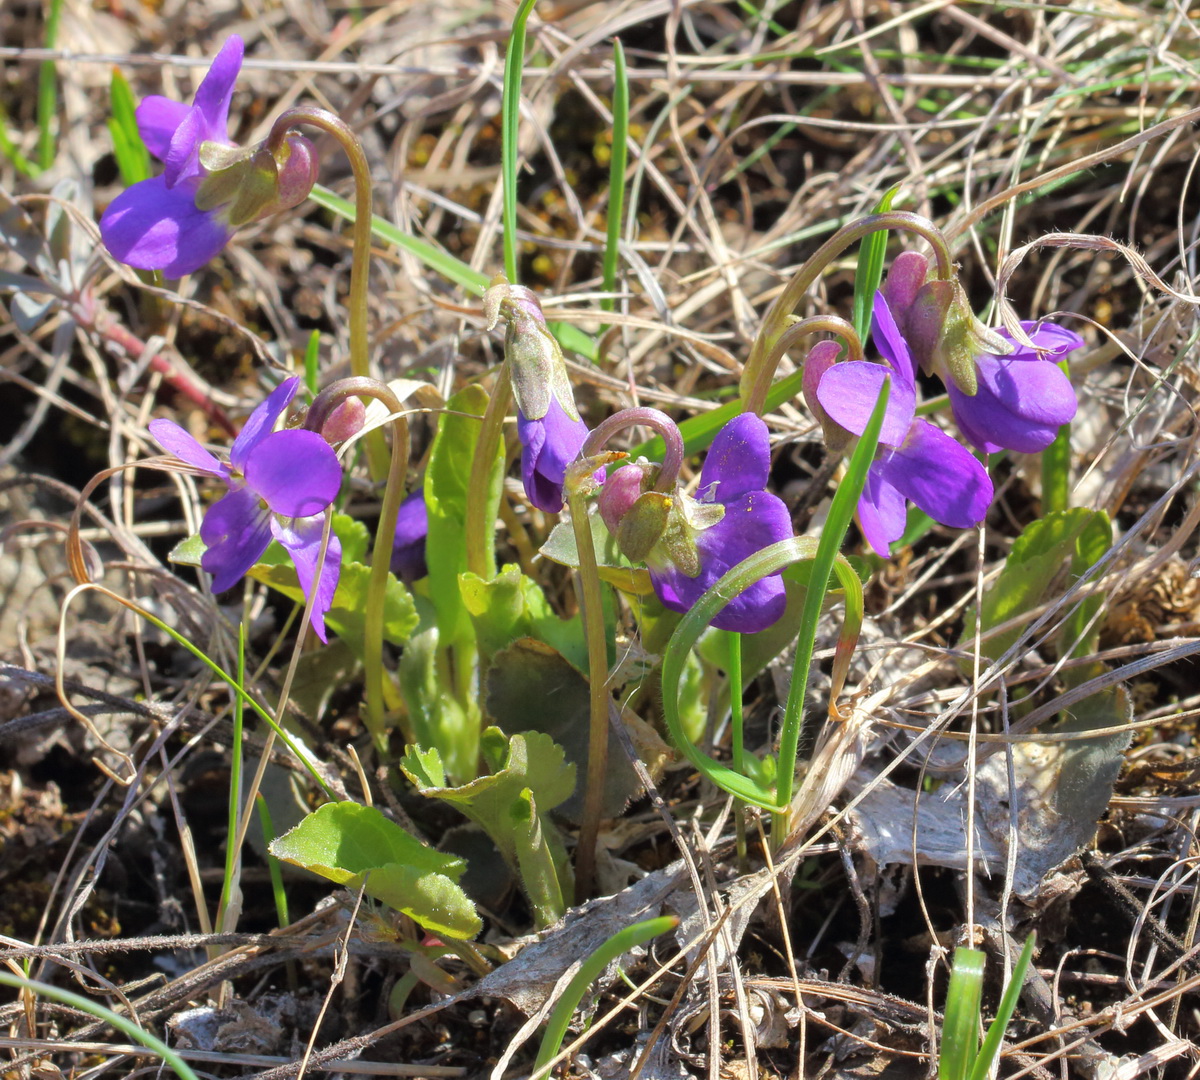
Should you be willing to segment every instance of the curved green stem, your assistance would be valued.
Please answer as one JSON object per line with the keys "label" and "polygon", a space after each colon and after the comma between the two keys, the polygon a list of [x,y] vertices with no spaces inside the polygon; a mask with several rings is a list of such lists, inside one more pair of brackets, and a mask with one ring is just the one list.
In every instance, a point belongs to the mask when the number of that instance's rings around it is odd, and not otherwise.
{"label": "curved green stem", "polygon": [[[938,279],[951,280],[954,271],[952,259],[945,237],[931,221],[917,214],[901,211],[889,211],[871,215],[842,227],[827,240],[803,265],[768,309],[743,371],[739,387],[744,403],[762,376],[762,371],[779,338],[786,330],[793,311],[808,290],[831,261],[850,245],[878,231],[892,229],[911,232],[923,238],[933,247]],[[743,411],[749,411],[749,406],[744,404]]]}
{"label": "curved green stem", "polygon": [[801,340],[815,333],[828,333],[841,337],[845,343],[849,361],[862,360],[864,355],[861,339],[851,323],[841,317],[833,315],[821,315],[806,318],[790,324],[777,339],[771,349],[744,401],[743,411],[752,412],[761,416],[765,410],[768,395],[779,363],[786,354],[798,345]]}
{"label": "curved green stem", "polygon": [[583,996],[611,962],[624,953],[677,926],[680,920],[674,916],[663,916],[636,923],[614,934],[585,959],[557,1002],[549,1017],[539,1050],[531,1080],[548,1080],[551,1062],[557,1055],[575,1010]]}
{"label": "curved green stem", "polygon": [[643,425],[651,428],[663,439],[664,445],[662,464],[653,489],[663,493],[673,493],[684,458],[684,443],[678,427],[672,419],[660,410],[648,407],[637,407],[622,410],[606,418],[586,438],[580,451],[580,458],[590,458],[598,454],[612,437],[621,431],[634,426]]}
{"label": "curved green stem", "polygon": [[[361,143],[348,124],[331,112],[311,106],[298,106],[285,111],[275,122],[266,141],[267,149],[274,150],[280,146],[291,128],[301,125],[316,127],[335,138],[348,158],[355,181],[355,209],[351,279],[348,303],[351,373],[358,377],[370,377],[369,347],[367,326],[371,245],[372,201],[372,181],[369,164]],[[387,470],[387,450],[382,431],[376,430],[366,436],[367,459],[372,480],[380,481]]]}
{"label": "curved green stem", "polygon": [[[318,432],[333,409],[349,395],[368,397],[380,401],[392,416],[393,436],[387,479],[371,561],[369,586],[364,613],[363,644],[367,726],[377,744],[382,746],[386,738],[383,653],[383,630],[388,581],[398,512],[404,496],[409,452],[409,427],[400,401],[386,385],[372,378],[351,377],[332,384],[315,399],[306,419],[306,426]],[[373,434],[383,435],[378,429]]]}
{"label": "curved green stem", "polygon": [[566,485],[568,504],[578,555],[577,587],[588,656],[589,674],[589,737],[586,788],[576,855],[575,882],[577,904],[589,897],[594,877],[596,845],[603,806],[604,784],[607,771],[609,707],[607,643],[604,624],[602,590],[585,496],[578,488],[591,476],[585,463],[577,463],[568,470]]}
{"label": "curved green stem", "polygon": [[494,522],[486,520],[489,501],[490,473],[503,437],[503,425],[512,396],[508,361],[504,361],[500,366],[495,385],[485,410],[472,461],[465,506],[465,537],[467,570],[487,581],[495,576]]}

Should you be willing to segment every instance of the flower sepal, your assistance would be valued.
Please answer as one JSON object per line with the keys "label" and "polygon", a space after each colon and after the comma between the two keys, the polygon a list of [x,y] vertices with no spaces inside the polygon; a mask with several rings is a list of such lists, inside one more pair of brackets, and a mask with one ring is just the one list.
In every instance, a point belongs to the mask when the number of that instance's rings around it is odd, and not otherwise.
{"label": "flower sepal", "polygon": [[315,149],[310,141],[300,135],[290,134],[274,153],[264,144],[255,149],[246,149],[209,141],[202,143],[199,149],[199,159],[207,174],[200,183],[195,196],[195,207],[204,212],[219,212],[230,228],[237,228],[270,214],[297,205],[307,198],[316,180],[318,162]]}

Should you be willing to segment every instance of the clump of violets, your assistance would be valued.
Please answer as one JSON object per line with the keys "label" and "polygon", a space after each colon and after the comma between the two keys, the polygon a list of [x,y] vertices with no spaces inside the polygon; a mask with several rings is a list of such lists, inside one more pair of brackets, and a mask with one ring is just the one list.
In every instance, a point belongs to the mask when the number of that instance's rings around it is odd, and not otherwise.
{"label": "clump of violets", "polygon": [[865,430],[886,377],[891,376],[890,395],[881,430],[877,457],[870,467],[858,507],[859,525],[872,548],[885,559],[890,553],[890,545],[904,533],[909,500],[939,523],[956,528],[970,528],[984,519],[993,497],[993,485],[984,466],[962,445],[928,421],[916,417],[917,392],[915,363],[883,293],[875,294],[872,333],[887,366],[865,361],[834,363],[837,349],[814,348],[806,362],[805,388],[831,445],[844,448]]}
{"label": "clump of violets", "polygon": [[577,411],[560,346],[548,329],[536,294],[522,286],[510,285],[502,275],[497,275],[484,297],[484,309],[490,331],[502,316],[506,321],[505,354],[518,411],[518,436],[522,446],[521,470],[524,489],[533,506],[554,514],[562,510],[564,481],[567,468],[578,455],[589,430]]}
{"label": "clump of violets", "polygon": [[331,606],[339,575],[342,549],[336,535],[330,534],[318,580],[317,565],[324,529],[324,513],[341,489],[342,469],[332,448],[319,433],[303,429],[273,429],[297,392],[300,380],[292,377],[281,384],[254,410],[231,447],[228,464],[220,461],[177,424],[165,419],[150,421],[149,430],[156,443],[199,473],[222,481],[229,490],[206,511],[199,533],[206,546],[200,567],[213,576],[213,592],[225,592],[245,576],[274,538],[289,552],[306,598],[312,595],[314,581],[318,581],[311,616],[312,627],[322,642],[327,640],[324,617]]}
{"label": "clump of violets", "polygon": [[[606,479],[597,503],[600,515],[626,557],[646,564],[657,598],[670,610],[686,613],[717,580],[743,560],[770,545],[793,535],[788,509],[779,498],[765,490],[770,468],[769,430],[760,417],[746,412],[729,421],[716,436],[702,466],[696,498],[678,488],[666,493],[655,490],[660,466],[642,462],[622,466]],[[774,573],[752,584],[725,607],[711,623],[716,628],[743,633],[756,633],[774,624],[784,613],[786,598],[782,577]]]}
{"label": "clump of violets", "polygon": [[149,151],[165,164],[163,174],[132,185],[111,203],[99,222],[104,243],[116,258],[138,269],[162,271],[170,279],[194,272],[222,250],[237,228],[272,213],[297,205],[307,197],[317,176],[317,157],[312,142],[292,132],[275,147],[240,148],[231,142],[228,129],[229,108],[245,50],[241,38],[233,34],[223,45],[202,81],[191,106],[154,94],[140,102],[136,114],[139,131]]}
{"label": "clump of violets", "polygon": [[1029,453],[1041,451],[1053,441],[1060,427],[1073,419],[1077,406],[1074,389],[1057,363],[1084,343],[1080,335],[1051,322],[1021,322],[1021,327],[1034,348],[1019,343],[1006,329],[987,329],[974,318],[960,284],[956,281],[928,281],[928,261],[915,251],[900,254],[891,267],[883,293],[894,322],[923,371],[937,375],[945,383],[956,422],[965,437],[987,453],[1005,449]]}

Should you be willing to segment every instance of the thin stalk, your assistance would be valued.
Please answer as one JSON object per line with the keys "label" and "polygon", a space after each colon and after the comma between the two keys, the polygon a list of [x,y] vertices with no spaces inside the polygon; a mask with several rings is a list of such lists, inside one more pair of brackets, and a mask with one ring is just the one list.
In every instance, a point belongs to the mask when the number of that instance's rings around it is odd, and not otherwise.
{"label": "thin stalk", "polygon": [[363,657],[366,698],[366,723],[376,743],[381,749],[386,739],[385,720],[385,672],[383,664],[383,636],[385,606],[397,517],[404,495],[409,453],[409,429],[400,401],[386,385],[372,378],[351,377],[334,383],[319,395],[309,410],[305,425],[311,430],[319,431],[335,406],[351,394],[379,400],[392,416],[393,435],[390,461],[371,562],[368,593],[364,610]]}
{"label": "thin stalk", "polygon": [[502,159],[501,166],[502,188],[503,257],[506,276],[511,284],[519,281],[517,270],[517,164],[521,85],[521,77],[524,63],[526,42],[526,23],[537,0],[522,0],[515,14],[506,52],[502,99]]}
{"label": "thin stalk", "polygon": [[157,1037],[139,1026],[130,1018],[119,1014],[83,995],[44,983],[10,974],[6,972],[0,972],[0,984],[31,992],[40,996],[69,1006],[95,1017],[139,1043],[157,1055],[172,1069],[179,1080],[199,1080],[196,1074],[178,1053]]}
{"label": "thin stalk", "polygon": [[[330,135],[338,142],[349,161],[355,181],[355,207],[351,280],[348,302],[351,373],[358,377],[370,377],[368,314],[373,190],[369,164],[361,143],[348,124],[331,112],[310,106],[299,106],[287,110],[277,118],[266,141],[267,150],[275,151],[282,145],[289,130],[300,125],[315,127]],[[386,442],[382,430],[376,429],[366,436],[367,461],[372,480],[380,481],[388,471]]]}
{"label": "thin stalk", "polygon": [[575,901],[580,904],[590,896],[595,872],[596,846],[603,807],[604,784],[607,772],[609,707],[607,646],[602,607],[602,587],[597,564],[585,495],[574,487],[568,474],[568,503],[578,556],[576,584],[587,648],[589,671],[589,741],[585,795],[576,855],[575,880]]}
{"label": "thin stalk", "polygon": [[495,546],[493,541],[494,523],[487,520],[487,511],[491,468],[503,437],[503,425],[512,396],[508,361],[504,361],[500,366],[495,385],[485,410],[472,462],[465,503],[466,555],[467,570],[487,581],[495,576]]}
{"label": "thin stalk", "polygon": [[[241,698],[233,694],[233,709],[228,810],[227,841],[224,874],[216,924],[219,932],[232,932],[236,927],[236,919],[233,925],[226,926],[225,919],[241,868],[240,849],[236,842],[239,831],[239,815],[243,758],[244,704]],[[238,626],[237,683],[245,685],[245,624],[242,620]]]}
{"label": "thin stalk", "polygon": [[[1069,506],[1071,451],[1070,435],[1071,427],[1069,422],[1061,426],[1053,442],[1043,450],[1041,457],[1042,511],[1043,515],[1066,510]],[[1067,360],[1058,364],[1065,374],[1069,373]]]}
{"label": "thin stalk", "polygon": [[608,417],[589,433],[580,451],[581,459],[592,458],[599,454],[610,439],[621,431],[634,426],[644,425],[651,428],[662,438],[664,447],[661,466],[653,490],[664,493],[673,493],[684,458],[684,444],[677,425],[668,415],[657,409],[642,406],[623,410]]}
{"label": "thin stalk", "polygon": [[[731,733],[733,768],[740,774],[745,774],[742,648],[742,634],[730,630],[726,635],[728,647],[728,671],[731,711]],[[737,800],[735,822],[737,853],[739,865],[744,871],[747,863],[747,847],[744,804]]]}
{"label": "thin stalk", "polygon": [[[624,208],[625,176],[628,158],[629,88],[624,51],[620,39],[614,39],[614,70],[612,147],[610,160],[606,239],[602,263],[603,290],[608,294],[615,292],[621,230]],[[600,300],[602,311],[615,310],[615,298],[610,294]]]}
{"label": "thin stalk", "polygon": [[954,272],[953,262],[944,236],[930,220],[913,213],[898,210],[868,216],[845,225],[830,237],[801,267],[767,311],[742,373],[739,389],[744,402],[743,411],[751,411],[749,404],[752,393],[757,401],[766,393],[766,388],[757,389],[764,376],[763,370],[779,338],[787,329],[794,310],[828,264],[852,244],[878,231],[892,229],[911,232],[923,238],[933,247],[938,279],[951,280]]}

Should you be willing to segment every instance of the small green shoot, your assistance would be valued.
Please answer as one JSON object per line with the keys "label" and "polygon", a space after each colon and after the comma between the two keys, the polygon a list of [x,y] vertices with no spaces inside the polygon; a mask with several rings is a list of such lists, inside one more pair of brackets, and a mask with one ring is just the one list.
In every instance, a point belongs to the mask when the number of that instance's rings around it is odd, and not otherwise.
{"label": "small green shoot", "polygon": [[639,922],[620,931],[595,950],[583,963],[558,1000],[548,1020],[534,1068],[531,1080],[545,1080],[549,1075],[551,1062],[558,1054],[572,1016],[589,987],[598,979],[608,964],[624,953],[676,927],[680,921],[675,916],[665,916]]}
{"label": "small green shoot", "polygon": [[114,67],[110,87],[111,115],[106,122],[113,145],[114,154],[123,183],[129,187],[149,177],[151,164],[149,154],[137,126],[135,101],[128,82],[119,70]]}
{"label": "small green shoot", "polygon": [[[46,171],[53,165],[56,154],[55,134],[54,130],[57,110],[58,94],[56,61],[46,60],[41,63],[39,70],[37,108],[38,131],[37,160],[40,171]],[[62,9],[62,0],[49,0],[46,17],[44,47],[49,50],[56,49]]]}
{"label": "small green shoot", "polygon": [[1014,1012],[1035,949],[1035,935],[1031,934],[1026,941],[1004,992],[997,1015],[989,1026],[981,1046],[978,1034],[982,1023],[981,1006],[985,954],[979,950],[962,947],[956,949],[947,996],[938,1070],[938,1080],[985,1080],[998,1055],[1006,1028]]}
{"label": "small green shoot", "polygon": [[[865,349],[869,341],[874,296],[880,285],[887,245],[887,231],[883,230],[870,235],[862,241],[856,269],[852,323]],[[885,192],[874,209],[873,213],[885,213],[891,209],[894,198],[902,185],[898,183]]]}
{"label": "small green shoot", "polygon": [[310,394],[315,397],[319,390],[319,354],[321,333],[315,329],[310,334],[306,346],[304,360],[304,374],[305,384]]}

